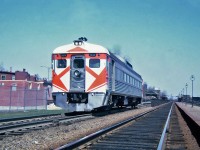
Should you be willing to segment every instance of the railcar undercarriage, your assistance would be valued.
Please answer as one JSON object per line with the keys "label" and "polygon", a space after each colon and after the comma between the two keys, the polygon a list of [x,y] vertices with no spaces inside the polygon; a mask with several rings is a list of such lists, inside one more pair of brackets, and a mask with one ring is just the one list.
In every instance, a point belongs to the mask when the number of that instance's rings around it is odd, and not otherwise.
{"label": "railcar undercarriage", "polygon": [[123,95],[113,95],[102,93],[64,93],[58,92],[60,93],[55,93],[53,94],[54,104],[64,109],[69,109],[69,111],[91,111],[95,109],[108,109],[113,107],[117,107],[130,106],[135,108],[140,102],[141,104],[141,98],[139,97],[132,97]]}
{"label": "railcar undercarriage", "polygon": [[88,102],[88,94],[86,93],[70,93],[68,94],[67,95],[67,102],[70,103],[83,103],[87,104]]}

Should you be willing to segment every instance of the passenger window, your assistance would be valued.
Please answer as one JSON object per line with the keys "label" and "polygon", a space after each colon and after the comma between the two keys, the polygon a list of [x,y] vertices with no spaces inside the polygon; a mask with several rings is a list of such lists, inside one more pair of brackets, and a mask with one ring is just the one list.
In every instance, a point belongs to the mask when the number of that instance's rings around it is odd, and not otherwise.
{"label": "passenger window", "polygon": [[126,74],[124,72],[124,82],[126,82]]}
{"label": "passenger window", "polygon": [[66,68],[67,64],[67,63],[66,59],[60,59],[58,60],[57,61],[57,68]]}
{"label": "passenger window", "polygon": [[82,59],[74,59],[74,63],[73,64],[74,68],[84,68],[84,60]]}
{"label": "passenger window", "polygon": [[100,59],[90,59],[89,62],[89,67],[92,68],[100,68]]}
{"label": "passenger window", "polygon": [[132,77],[130,77],[130,79],[129,83],[132,84]]}
{"label": "passenger window", "polygon": [[127,75],[127,81],[125,82],[129,83],[129,75]]}

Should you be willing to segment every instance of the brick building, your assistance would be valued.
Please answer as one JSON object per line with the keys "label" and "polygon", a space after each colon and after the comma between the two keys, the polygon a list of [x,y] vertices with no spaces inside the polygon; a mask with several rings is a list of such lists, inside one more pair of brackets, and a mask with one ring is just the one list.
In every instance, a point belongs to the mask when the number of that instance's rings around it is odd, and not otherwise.
{"label": "brick building", "polygon": [[46,109],[47,99],[49,99],[51,94],[50,95],[49,88],[43,86],[43,81],[37,79],[36,75],[30,75],[24,68],[23,71],[10,72],[4,71],[0,71],[0,110],[20,110],[41,109]]}
{"label": "brick building", "polygon": [[36,83],[37,79],[36,81],[36,76],[34,75],[31,76],[24,68],[23,71],[19,71],[13,72],[9,71],[11,72],[5,71],[0,71],[0,80],[20,80],[35,81]]}

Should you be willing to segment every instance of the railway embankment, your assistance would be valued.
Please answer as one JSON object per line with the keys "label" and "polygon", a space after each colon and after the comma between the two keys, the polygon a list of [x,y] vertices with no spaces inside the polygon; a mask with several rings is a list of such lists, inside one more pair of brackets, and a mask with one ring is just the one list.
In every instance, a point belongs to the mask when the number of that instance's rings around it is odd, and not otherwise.
{"label": "railway embankment", "polygon": [[176,104],[178,108],[181,113],[181,114],[186,122],[191,131],[191,132],[196,139],[198,144],[199,144],[200,147],[200,137],[199,139],[200,135],[200,107],[198,106],[193,106],[192,108],[191,104],[179,102],[176,103]]}

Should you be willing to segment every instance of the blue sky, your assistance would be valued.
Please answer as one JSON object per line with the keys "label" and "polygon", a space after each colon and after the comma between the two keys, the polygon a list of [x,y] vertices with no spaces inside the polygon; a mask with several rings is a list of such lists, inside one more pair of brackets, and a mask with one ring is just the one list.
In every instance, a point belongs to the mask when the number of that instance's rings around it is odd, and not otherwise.
{"label": "blue sky", "polygon": [[39,67],[42,65],[50,66],[51,54],[54,49],[59,46],[70,43],[79,37],[84,36],[88,38],[89,42],[101,45],[111,49],[117,48],[121,50],[121,55],[128,58],[131,62],[135,70],[142,75],[143,79],[148,85],[156,87],[166,91],[170,95],[177,95],[185,87],[186,81],[189,85],[187,93],[191,94],[191,84],[190,77],[193,73],[196,78],[194,82],[194,96],[200,96],[200,63],[199,59],[200,53],[200,0],[56,0],[4,0],[0,0],[0,61],[8,71],[12,65],[13,71],[25,68],[32,74],[38,74],[42,77],[47,77],[47,69]]}

